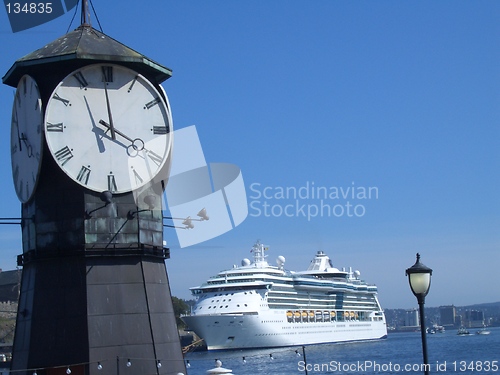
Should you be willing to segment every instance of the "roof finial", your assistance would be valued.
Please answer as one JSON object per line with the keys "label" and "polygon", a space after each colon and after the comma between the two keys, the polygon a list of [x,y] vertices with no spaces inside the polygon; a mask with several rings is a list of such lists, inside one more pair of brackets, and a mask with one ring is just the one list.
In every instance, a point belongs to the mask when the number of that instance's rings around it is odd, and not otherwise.
{"label": "roof finial", "polygon": [[91,26],[90,19],[90,14],[88,6],[88,0],[82,0],[81,13],[81,25],[84,26]]}

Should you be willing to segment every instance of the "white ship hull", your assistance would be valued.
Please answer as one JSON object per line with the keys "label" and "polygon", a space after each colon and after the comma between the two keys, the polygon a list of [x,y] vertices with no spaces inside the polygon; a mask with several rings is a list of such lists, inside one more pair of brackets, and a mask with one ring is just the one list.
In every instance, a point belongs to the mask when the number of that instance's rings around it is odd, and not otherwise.
{"label": "white ship hull", "polygon": [[241,314],[185,316],[183,319],[189,327],[205,340],[208,350],[217,350],[251,348],[278,347],[369,340],[381,339],[387,337],[386,320],[377,321],[311,322],[303,323],[291,323],[287,321],[286,310],[277,310],[253,315]]}

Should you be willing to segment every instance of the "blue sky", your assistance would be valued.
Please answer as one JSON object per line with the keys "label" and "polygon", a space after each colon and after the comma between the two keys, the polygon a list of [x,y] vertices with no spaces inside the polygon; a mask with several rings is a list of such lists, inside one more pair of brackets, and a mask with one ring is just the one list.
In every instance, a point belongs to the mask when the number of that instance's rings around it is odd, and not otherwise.
{"label": "blue sky", "polygon": [[[500,231],[499,167],[500,113],[499,109],[500,57],[500,2],[494,1],[232,1],[189,2],[93,0],[103,32],[173,70],[173,77],[163,84],[169,96],[176,130],[195,124],[207,161],[233,163],[241,169],[248,195],[249,215],[243,223],[228,233],[192,247],[179,248],[174,231],[164,231],[173,256],[167,263],[173,295],[189,299],[188,288],[199,284],[209,276],[250,256],[249,250],[257,238],[270,246],[269,259],[272,264],[278,255],[286,256],[286,269],[304,270],[318,249],[328,253],[336,266],[359,269],[363,278],[378,285],[381,304],[388,308],[416,306],[403,271],[414,263],[416,251],[421,253],[423,263],[435,270],[427,305],[466,304],[499,301]],[[357,215],[320,215],[309,219],[299,212],[287,215],[279,213],[288,204],[320,206],[321,201],[310,197],[294,199],[264,198],[259,194],[309,185],[328,189],[375,188],[378,194],[368,199],[327,199],[322,204],[358,207]],[[15,34],[9,28],[6,11],[0,10],[0,72],[3,76],[15,60],[65,34],[72,17],[71,12],[47,24]],[[0,117],[3,123],[0,150],[2,217],[18,217],[20,208],[11,180],[9,144],[11,107],[14,89],[3,84],[0,90]],[[20,227],[1,225],[0,269],[15,269],[16,256],[21,253]],[[267,217],[263,215],[264,200],[274,211]],[[99,28],[93,16],[92,25]]]}

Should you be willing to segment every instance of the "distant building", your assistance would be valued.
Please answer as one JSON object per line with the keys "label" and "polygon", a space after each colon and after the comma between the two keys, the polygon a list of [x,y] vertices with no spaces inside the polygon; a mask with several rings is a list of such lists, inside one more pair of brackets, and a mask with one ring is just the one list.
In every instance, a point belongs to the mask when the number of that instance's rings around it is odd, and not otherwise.
{"label": "distant building", "polygon": [[408,327],[417,327],[420,325],[419,318],[418,310],[416,309],[412,309],[410,310],[406,310],[405,319],[405,326]]}
{"label": "distant building", "polygon": [[19,286],[21,278],[21,270],[17,270],[5,271],[0,270],[0,302],[17,302],[19,297]]}
{"label": "distant building", "polygon": [[464,324],[468,327],[481,327],[485,324],[484,313],[483,311],[475,310],[467,310],[465,311]]}
{"label": "distant building", "polygon": [[451,305],[452,306],[441,306],[439,307],[440,315],[440,324],[443,326],[453,326],[457,323],[456,316],[456,310],[455,306]]}

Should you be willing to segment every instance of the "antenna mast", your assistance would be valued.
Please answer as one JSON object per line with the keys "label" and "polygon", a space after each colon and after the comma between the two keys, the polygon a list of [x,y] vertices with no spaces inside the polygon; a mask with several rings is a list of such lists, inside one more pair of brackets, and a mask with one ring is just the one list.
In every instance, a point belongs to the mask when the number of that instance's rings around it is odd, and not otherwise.
{"label": "antenna mast", "polygon": [[90,19],[90,14],[88,6],[88,0],[82,0],[81,13],[81,25],[84,26],[91,26]]}

